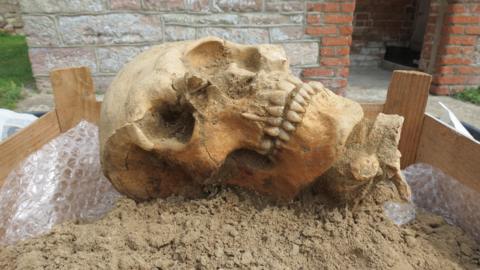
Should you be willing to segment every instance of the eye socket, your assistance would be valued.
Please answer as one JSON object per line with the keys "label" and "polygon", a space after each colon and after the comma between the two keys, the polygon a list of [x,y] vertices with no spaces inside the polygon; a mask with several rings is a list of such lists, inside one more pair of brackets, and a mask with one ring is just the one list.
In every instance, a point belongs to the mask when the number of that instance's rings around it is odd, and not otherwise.
{"label": "eye socket", "polygon": [[137,123],[141,128],[143,132],[151,141],[159,143],[167,139],[174,139],[178,142],[183,144],[188,142],[192,137],[195,125],[195,118],[193,115],[193,109],[189,104],[181,105],[180,104],[170,105],[162,104],[162,105],[155,107],[139,121]]}
{"label": "eye socket", "polygon": [[165,137],[170,138],[175,138],[179,141],[183,143],[187,142],[191,139],[193,132],[195,124],[195,119],[193,116],[193,107],[186,105],[184,106],[168,106],[162,110],[158,112],[158,123],[160,127],[163,131]]}

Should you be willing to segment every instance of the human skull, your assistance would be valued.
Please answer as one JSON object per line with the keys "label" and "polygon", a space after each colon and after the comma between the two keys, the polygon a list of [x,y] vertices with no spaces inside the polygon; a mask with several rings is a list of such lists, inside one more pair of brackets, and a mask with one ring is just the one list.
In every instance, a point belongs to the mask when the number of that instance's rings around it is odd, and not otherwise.
{"label": "human skull", "polygon": [[304,83],[291,74],[285,54],[281,47],[273,45],[246,46],[211,37],[193,41],[167,43],[154,47],[136,57],[119,72],[105,95],[101,113],[100,132],[101,160],[105,174],[119,191],[135,199],[146,199],[177,194],[191,197],[199,194],[203,186],[215,183],[223,183],[236,185],[279,198],[290,199],[331,167],[338,158],[352,130],[363,119],[363,111],[359,104],[336,95],[317,82]]}

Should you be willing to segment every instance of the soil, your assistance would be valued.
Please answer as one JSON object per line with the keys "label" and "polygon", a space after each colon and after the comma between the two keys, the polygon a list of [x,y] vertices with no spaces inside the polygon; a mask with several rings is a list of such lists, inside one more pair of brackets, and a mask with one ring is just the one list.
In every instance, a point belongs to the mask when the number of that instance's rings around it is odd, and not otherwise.
{"label": "soil", "polygon": [[223,188],[213,191],[208,198],[189,200],[176,197],[141,203],[125,198],[119,200],[117,207],[101,220],[88,224],[70,222],[57,226],[48,234],[0,249],[0,269],[221,269],[480,269],[480,246],[461,230],[448,224],[439,216],[419,211],[415,220],[406,225],[396,226],[383,213],[382,202],[393,198],[395,193],[387,186],[381,185],[376,190],[353,210],[347,206],[333,206],[331,201],[311,191],[306,192],[293,202],[278,204],[238,189]]}

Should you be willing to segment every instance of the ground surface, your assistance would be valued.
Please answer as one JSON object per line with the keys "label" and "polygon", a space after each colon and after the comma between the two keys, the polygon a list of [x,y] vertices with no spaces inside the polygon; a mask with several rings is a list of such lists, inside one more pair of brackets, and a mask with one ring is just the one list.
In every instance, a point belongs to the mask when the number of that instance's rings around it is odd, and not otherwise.
{"label": "ground surface", "polygon": [[[364,68],[353,68],[350,70],[349,85],[347,92],[347,97],[358,101],[369,102],[380,102],[385,100],[392,73],[391,71],[373,67],[366,67]],[[446,112],[437,102],[441,102],[453,111],[460,120],[466,122],[480,128],[480,107],[471,103],[465,102],[446,96],[436,96],[430,95],[428,99],[427,112],[435,116],[440,117]]]}
{"label": "ground surface", "polygon": [[377,190],[376,201],[369,199],[352,211],[344,207],[332,207],[324,197],[307,193],[302,195],[297,201],[284,205],[270,203],[257,196],[238,190],[221,190],[207,199],[185,200],[174,198],[138,204],[128,199],[121,199],[116,208],[100,221],[90,224],[65,223],[43,236],[0,249],[0,269],[220,269],[395,269],[399,270],[420,269],[478,269],[480,265],[480,247],[459,229],[445,223],[441,217],[421,212],[412,223],[399,227],[384,216],[380,202],[392,196],[393,192],[387,188]]}
{"label": "ground surface", "polygon": [[27,88],[31,88],[33,84],[33,79],[30,62],[29,62],[27,45],[24,36],[11,36],[6,34],[0,33],[0,108],[13,109],[18,101],[22,98],[22,89]]}

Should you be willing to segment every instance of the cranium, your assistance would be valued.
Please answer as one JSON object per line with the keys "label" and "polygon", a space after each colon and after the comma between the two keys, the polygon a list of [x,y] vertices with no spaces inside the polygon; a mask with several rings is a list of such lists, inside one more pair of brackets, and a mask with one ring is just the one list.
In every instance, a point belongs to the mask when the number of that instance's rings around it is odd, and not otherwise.
{"label": "cranium", "polygon": [[102,108],[100,128],[101,158],[105,174],[119,191],[136,199],[145,199],[179,194],[187,196],[194,196],[200,193],[202,186],[218,182],[237,185],[279,198],[291,198],[330,168],[338,160],[353,129],[363,119],[363,112],[359,104],[336,95],[317,82],[304,83],[289,72],[289,65],[284,52],[280,47],[272,45],[245,46],[210,37],[200,40],[162,44],[142,53],[124,67],[115,78],[105,96]]}

